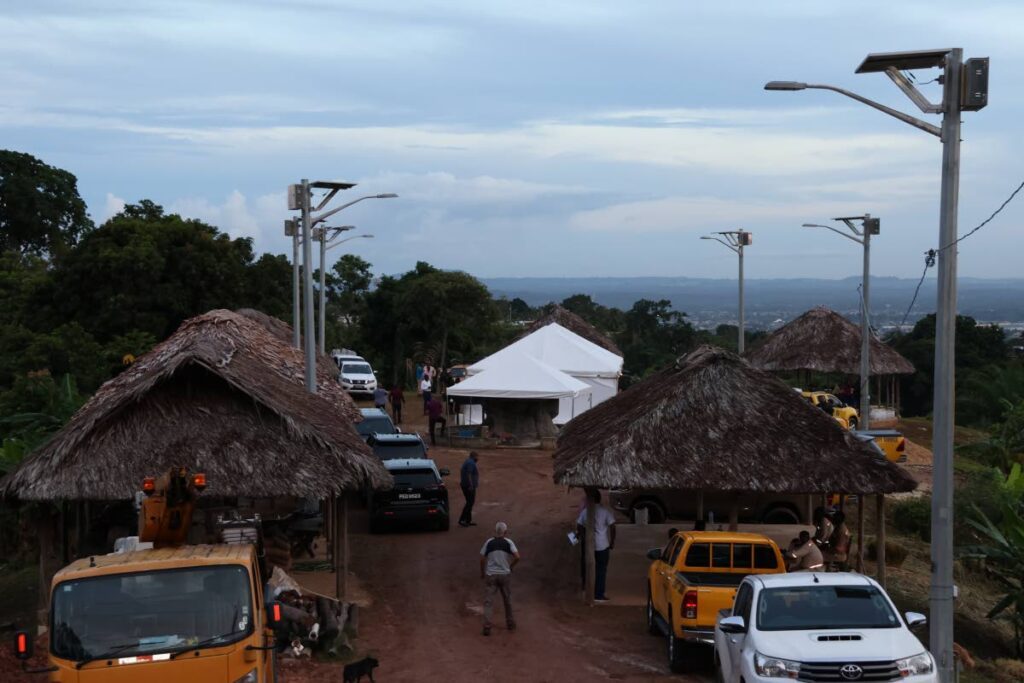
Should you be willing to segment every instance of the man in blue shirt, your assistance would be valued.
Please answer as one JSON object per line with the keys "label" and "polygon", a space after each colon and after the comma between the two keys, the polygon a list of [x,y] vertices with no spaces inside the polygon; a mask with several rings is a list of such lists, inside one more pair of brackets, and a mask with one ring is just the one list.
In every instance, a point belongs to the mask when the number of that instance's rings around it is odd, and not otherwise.
{"label": "man in blue shirt", "polygon": [[472,510],[475,500],[476,491],[479,485],[479,474],[477,466],[478,455],[476,451],[471,451],[468,457],[461,467],[460,474],[460,487],[465,498],[465,505],[459,519],[459,525],[463,527],[476,526],[472,521]]}

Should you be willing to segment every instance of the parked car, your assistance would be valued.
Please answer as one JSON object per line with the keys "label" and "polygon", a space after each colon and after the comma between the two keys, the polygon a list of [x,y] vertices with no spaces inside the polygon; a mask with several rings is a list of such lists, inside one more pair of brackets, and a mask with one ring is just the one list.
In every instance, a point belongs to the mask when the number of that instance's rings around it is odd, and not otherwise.
{"label": "parked car", "polygon": [[342,387],[351,394],[355,394],[372,396],[377,387],[377,379],[369,363],[364,360],[346,360],[342,362],[338,379]]}
{"label": "parked car", "polygon": [[399,433],[389,434],[373,433],[367,439],[367,443],[372,449],[375,455],[383,461],[394,459],[426,459],[428,448],[419,435],[414,433]]}
{"label": "parked car", "polygon": [[824,391],[800,391],[801,395],[811,403],[836,419],[846,429],[857,429],[859,422],[859,415],[857,409],[848,405],[832,394]]}
{"label": "parked car", "polygon": [[749,576],[740,584],[733,607],[719,616],[715,629],[715,661],[717,680],[727,683],[775,683],[779,678],[813,682],[820,681],[856,682],[906,680],[915,683],[933,683],[938,681],[934,660],[911,630],[927,623],[924,615],[911,612],[901,616],[892,601],[877,582],[860,574],[799,572],[794,574]]}
{"label": "parked car", "polygon": [[894,429],[870,429],[868,430],[860,430],[855,433],[859,437],[869,437],[889,461],[898,463],[906,462],[907,458],[906,451],[906,440],[902,433]]}
{"label": "parked car", "polygon": [[380,533],[386,526],[399,522],[418,522],[430,524],[439,530],[448,531],[450,521],[448,492],[441,478],[449,474],[448,469],[438,469],[434,460],[422,458],[384,460],[384,464],[394,479],[393,489],[371,492],[369,503],[370,533]]}
{"label": "parked car", "polygon": [[452,365],[448,370],[448,375],[451,379],[452,383],[458,383],[464,380],[468,377],[468,365],[464,364]]}
{"label": "parked car", "polygon": [[377,434],[389,435],[401,432],[394,424],[391,418],[386,411],[376,408],[362,408],[360,411],[363,419],[355,425],[358,433],[363,437],[364,441],[368,441],[371,435]]}
{"label": "parked car", "polygon": [[[612,489],[609,499],[612,507],[633,518],[638,509],[647,509],[649,523],[661,523],[670,518],[683,519],[695,519],[698,511],[698,500],[694,492],[668,489]],[[739,495],[739,522],[798,524],[811,522],[807,517],[807,497],[799,495],[749,493]],[[705,519],[727,520],[735,498],[735,493],[704,492],[703,504]]]}
{"label": "parked car", "polygon": [[647,553],[652,561],[648,572],[647,623],[650,634],[666,636],[669,667],[674,673],[688,671],[703,654],[697,650],[714,644],[714,630],[717,616],[721,610],[731,607],[738,586],[745,576],[755,574],[785,573],[786,567],[778,547],[772,540],[759,534],[728,532],[678,532],[663,549],[653,549]]}

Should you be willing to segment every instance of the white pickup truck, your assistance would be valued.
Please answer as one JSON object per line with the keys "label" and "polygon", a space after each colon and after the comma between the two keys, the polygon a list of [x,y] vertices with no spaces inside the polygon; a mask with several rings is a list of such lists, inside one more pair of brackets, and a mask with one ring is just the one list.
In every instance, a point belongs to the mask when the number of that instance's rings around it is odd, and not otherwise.
{"label": "white pickup truck", "polygon": [[723,683],[777,683],[778,679],[838,683],[869,683],[903,680],[914,683],[937,683],[934,660],[910,629],[927,623],[924,615],[909,612],[902,618],[886,592],[873,579],[854,573],[798,573],[747,576],[739,586],[732,610],[721,610],[715,626],[715,660],[717,680]]}

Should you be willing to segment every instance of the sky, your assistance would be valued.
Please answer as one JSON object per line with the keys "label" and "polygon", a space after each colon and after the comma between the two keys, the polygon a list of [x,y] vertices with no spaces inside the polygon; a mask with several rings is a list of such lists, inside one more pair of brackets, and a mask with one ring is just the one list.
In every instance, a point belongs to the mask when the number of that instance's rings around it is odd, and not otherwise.
{"label": "sky", "polygon": [[[843,277],[860,274],[861,248],[827,231],[799,226],[866,212],[881,217],[881,234],[873,240],[872,274],[919,278],[925,250],[937,245],[941,143],[930,135],[829,91],[765,92],[768,80],[798,80],[844,87],[939,124],[939,116],[921,113],[883,74],[853,74],[870,52],[963,47],[966,57],[991,57],[990,106],[964,115],[959,230],[965,232],[989,215],[1024,179],[1024,51],[1022,2],[899,2],[590,0],[445,2],[440,0],[157,0],[0,0],[0,147],[27,152],[75,174],[92,218],[99,224],[129,203],[148,198],[177,213],[209,222],[234,236],[251,237],[258,252],[291,253],[281,224],[288,217],[285,189],[302,178],[358,182],[345,198],[395,191],[399,199],[362,201],[334,218],[373,236],[343,246],[373,263],[375,272],[399,273],[421,260],[481,276],[646,276],[735,277],[736,258],[721,245],[697,239],[708,232],[744,228],[754,234],[746,259],[746,277]],[[1022,277],[1024,193],[995,220],[961,245],[959,274],[976,277]],[[920,89],[937,102],[941,87],[933,82]],[[926,69],[915,74],[922,83],[939,75]]]}

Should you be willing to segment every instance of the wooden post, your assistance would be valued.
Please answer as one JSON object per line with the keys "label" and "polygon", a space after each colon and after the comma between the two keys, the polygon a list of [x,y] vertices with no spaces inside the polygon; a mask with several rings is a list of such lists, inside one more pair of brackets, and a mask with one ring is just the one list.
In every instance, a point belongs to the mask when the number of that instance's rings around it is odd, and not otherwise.
{"label": "wooden post", "polygon": [[737,531],[738,527],[739,501],[739,494],[734,494],[730,505],[729,518],[729,531],[733,532]]}
{"label": "wooden post", "polygon": [[876,500],[876,526],[877,530],[876,539],[877,580],[882,587],[886,588],[886,558],[885,545],[886,541],[885,516],[885,499],[884,494],[878,494]]}
{"label": "wooden post", "polygon": [[593,606],[596,579],[595,542],[595,527],[596,507],[590,495],[590,491],[586,489],[586,514],[584,555],[585,569],[584,596],[584,603],[589,606]]}
{"label": "wooden post", "polygon": [[803,524],[810,524],[813,519],[813,508],[814,510],[813,495],[809,493],[806,497],[806,507],[805,505]]}
{"label": "wooden post", "polygon": [[697,491],[697,496],[696,521],[700,521],[704,520],[704,494],[703,490]]}
{"label": "wooden post", "polygon": [[857,529],[857,543],[855,567],[858,573],[863,573],[864,567],[865,543],[865,517],[864,494],[858,494],[858,499],[857,512],[858,516]]}
{"label": "wooden post", "polygon": [[342,496],[342,509],[343,523],[342,530],[343,538],[342,545],[343,561],[342,565],[343,571],[343,580],[342,584],[343,592],[343,596],[346,601],[349,599],[349,594],[348,579],[349,573],[348,569],[349,565],[349,526],[348,503],[348,497],[347,493]]}

